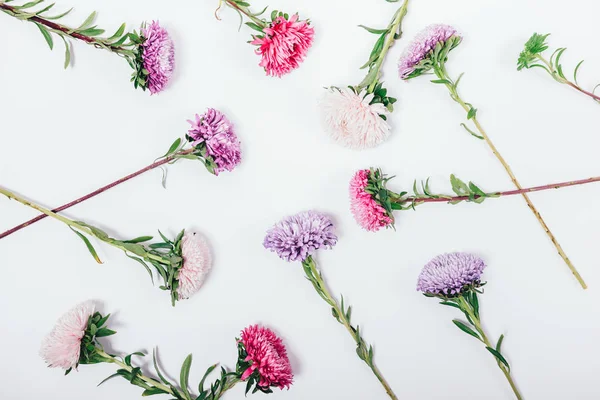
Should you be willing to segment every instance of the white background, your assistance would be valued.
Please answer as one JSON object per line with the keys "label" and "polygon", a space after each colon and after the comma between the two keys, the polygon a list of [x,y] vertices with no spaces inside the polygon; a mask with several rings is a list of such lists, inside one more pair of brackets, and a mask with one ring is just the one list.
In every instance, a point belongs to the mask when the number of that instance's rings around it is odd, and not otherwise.
{"label": "white background", "polygon": [[[236,357],[234,337],[247,325],[262,322],[278,332],[287,344],[296,378],[292,388],[269,396],[278,399],[383,399],[387,397],[367,367],[356,357],[352,340],[304,278],[299,264],[288,264],[262,248],[263,233],[283,216],[312,208],[327,212],[335,219],[340,242],[333,250],[318,252],[317,259],[332,292],[343,294],[353,306],[353,318],[376,349],[376,362],[401,399],[510,399],[513,395],[490,354],[450,322],[459,314],[414,291],[419,269],[433,256],[448,251],[472,251],[487,260],[486,292],[481,301],[483,323],[493,339],[505,333],[504,351],[526,399],[599,399],[600,286],[598,184],[535,194],[531,197],[591,289],[581,289],[520,197],[491,200],[483,204],[429,205],[397,215],[397,231],[363,232],[350,215],[346,185],[356,169],[375,166],[396,177],[389,186],[396,191],[409,188],[413,180],[430,177],[433,190],[448,193],[450,172],[489,191],[513,189],[503,169],[484,144],[462,131],[464,113],[448,96],[444,88],[423,78],[405,84],[396,77],[396,61],[409,40],[426,25],[439,22],[453,24],[464,36],[464,42],[452,53],[448,68],[453,76],[465,71],[460,88],[463,97],[478,108],[480,120],[521,181],[528,186],[600,175],[598,164],[600,105],[551,79],[541,70],[516,72],[516,58],[532,32],[552,32],[551,47],[569,46],[563,61],[569,75],[580,58],[586,58],[579,82],[589,89],[600,80],[596,25],[600,4],[591,0],[414,1],[405,20],[404,38],[393,45],[383,71],[387,88],[398,100],[391,139],[374,150],[358,152],[339,147],[320,128],[316,104],[324,86],[357,84],[364,76],[360,70],[377,38],[356,26],[385,27],[398,5],[379,1],[272,1],[271,6],[311,18],[316,30],[316,41],[301,69],[281,79],[266,78],[248,41],[250,29],[237,30],[239,17],[230,9],[221,10],[222,22],[212,16],[218,2],[100,1],[68,0],[61,7],[77,7],[67,21],[77,25],[94,9],[99,12],[98,24],[112,32],[123,20],[131,27],[158,17],[177,43],[177,71],[168,90],[155,97],[129,87],[129,67],[120,57],[74,42],[74,67],[63,71],[61,41],[52,53],[35,27],[0,14],[0,133],[0,184],[46,206],[58,206],[152,162],[189,128],[186,120],[212,106],[225,112],[236,126],[243,148],[243,162],[235,172],[211,177],[200,163],[184,161],[170,167],[166,191],[157,169],[67,211],[64,215],[92,223],[123,239],[162,231],[173,236],[184,227],[206,234],[214,251],[214,268],[201,292],[172,309],[167,294],[152,286],[144,269],[115,249],[96,243],[105,264],[97,266],[77,236],[51,218],[0,241],[1,273],[0,398],[131,399],[140,395],[140,389],[116,379],[96,389],[95,385],[115,370],[112,365],[86,366],[66,378],[59,370],[48,370],[38,355],[39,343],[61,314],[85,299],[96,299],[118,333],[104,343],[118,353],[159,348],[161,364],[175,378],[186,355],[193,352],[192,382],[196,385],[207,366],[218,361],[233,368]],[[19,204],[0,198],[0,227],[3,231],[37,214]],[[244,398],[241,384],[225,398]]]}

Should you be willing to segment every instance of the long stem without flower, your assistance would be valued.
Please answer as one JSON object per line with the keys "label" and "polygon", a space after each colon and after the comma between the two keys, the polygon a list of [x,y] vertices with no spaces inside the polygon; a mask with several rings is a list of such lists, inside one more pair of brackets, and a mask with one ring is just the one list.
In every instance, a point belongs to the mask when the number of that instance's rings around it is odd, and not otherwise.
{"label": "long stem without flower", "polygon": [[[461,296],[457,297],[457,301],[463,310],[467,312],[475,328],[481,336],[481,340],[488,348],[495,349],[497,346],[493,346],[482,327],[480,319],[474,311],[470,304]],[[496,358],[497,363],[499,367],[502,371],[510,385],[515,395],[518,400],[522,400],[522,397],[516,386],[515,382],[513,380],[508,367],[501,362]]]}
{"label": "long stem without flower", "polygon": [[[127,253],[129,250],[110,238],[99,235],[89,225],[69,219],[61,215],[55,213],[48,209],[29,201],[22,197],[6,189],[0,188],[0,193],[11,199],[45,214],[62,222],[74,230],[83,232],[100,240]],[[170,260],[165,259],[162,257],[154,254],[146,253],[146,257],[165,265],[170,265]],[[92,253],[98,263],[102,263],[98,256]]]}
{"label": "long stem without flower", "polygon": [[344,307],[343,296],[341,306],[329,291],[320,273],[317,268],[314,260],[310,256],[302,263],[307,277],[311,282],[318,293],[332,308],[333,315],[340,324],[344,325],[355,341],[357,345],[356,352],[360,359],[364,361],[370,368],[384,388],[386,392],[391,399],[397,400],[397,397],[373,361],[373,351],[372,346],[368,346],[360,334],[359,327],[352,326],[351,321],[351,309],[350,305],[345,311]]}
{"label": "long stem without flower", "polygon": [[[499,152],[479,122],[476,115],[476,111],[471,104],[465,102],[459,95],[456,87],[457,85],[448,74],[443,64],[434,67],[435,73],[439,79],[445,81],[445,85],[448,89],[453,100],[459,104],[467,113],[468,117],[473,123],[483,139],[488,145],[496,157],[502,165],[517,189],[521,190],[522,187],[508,164]],[[528,206],[554,245],[558,253],[567,265],[584,290],[587,289],[587,285],[564,251],[544,220],[539,212],[533,204],[526,193],[521,193]]]}
{"label": "long stem without flower", "polygon": [[[58,213],[93,197],[101,193],[148,171],[173,161],[179,157],[190,153],[194,151],[193,147],[192,149],[183,150],[173,155],[161,159],[135,172],[115,181],[100,188],[77,199],[51,210],[54,213]],[[0,239],[10,235],[49,216],[46,212],[39,215],[0,234]]]}
{"label": "long stem without flower", "polygon": [[34,13],[29,13],[19,9],[19,7],[9,5],[3,2],[0,2],[0,10],[4,11],[5,13],[18,19],[28,21],[45,26],[50,31],[62,37],[64,36],[68,36],[74,39],[81,40],[98,48],[102,48],[121,55],[133,56],[132,51],[122,46],[109,45],[101,38],[96,37],[83,34],[74,29],[38,16]]}
{"label": "long stem without flower", "polygon": [[578,85],[578,84],[560,76],[558,72],[551,63],[538,53],[535,57],[547,66],[546,70],[556,81],[560,83],[565,84],[588,96],[597,101],[600,102],[600,96],[593,93],[585,90]]}
{"label": "long stem without flower", "polygon": [[[586,184],[596,182],[600,182],[600,177],[593,177],[591,178],[557,183],[520,189],[500,192],[487,193],[486,198],[502,197],[548,190]],[[450,202],[455,202],[473,200],[468,196],[441,196],[433,198],[406,197],[398,199],[396,202],[401,204],[410,203],[417,205],[425,203]],[[472,199],[477,199],[484,196],[476,195]]]}

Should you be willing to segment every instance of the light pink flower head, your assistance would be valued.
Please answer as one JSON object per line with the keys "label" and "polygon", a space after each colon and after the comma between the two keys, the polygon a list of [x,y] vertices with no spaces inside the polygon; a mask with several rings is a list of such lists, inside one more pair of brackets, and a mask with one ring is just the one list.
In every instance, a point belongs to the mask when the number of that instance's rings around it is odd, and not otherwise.
{"label": "light pink flower head", "polygon": [[169,81],[173,73],[174,65],[174,47],[173,42],[168,33],[165,29],[161,27],[157,21],[154,21],[148,25],[142,27],[141,33],[145,40],[141,45],[143,48],[142,56],[144,69],[148,71],[146,86],[153,95],[163,90]]}
{"label": "light pink flower head", "polygon": [[81,342],[86,330],[89,318],[95,313],[95,306],[91,300],[78,305],[62,316],[60,317],[52,331],[44,338],[40,351],[40,355],[50,367],[59,367],[68,370],[78,365],[80,356]]}
{"label": "light pink flower head", "polygon": [[384,208],[374,199],[372,195],[365,190],[369,184],[369,176],[370,172],[367,168],[356,172],[350,182],[349,191],[352,214],[359,225],[368,231],[377,231],[394,223],[393,219],[389,216]]}
{"label": "light pink flower head", "polygon": [[[416,67],[429,57],[431,53],[435,48],[438,43],[443,44],[451,38],[457,35],[457,31],[452,26],[441,24],[435,24],[427,27],[417,35],[413,41],[409,44],[400,57],[398,65],[399,73],[401,79],[406,80],[421,73],[415,74]],[[425,66],[423,73],[431,67]]]}
{"label": "light pink flower head", "polygon": [[246,380],[257,371],[259,375],[258,386],[266,388],[273,386],[281,389],[288,388],[293,382],[293,375],[286,349],[281,339],[271,330],[265,327],[254,325],[248,327],[241,332],[241,337],[240,342],[245,348],[247,355],[244,361],[252,364],[243,373],[241,377],[242,382]]}
{"label": "light pink flower head", "polygon": [[327,90],[320,103],[320,109],[322,122],[325,129],[337,143],[349,148],[358,149],[371,148],[377,146],[389,136],[391,129],[385,118],[389,115],[388,109],[381,103],[370,104],[375,94],[369,94],[364,90],[357,94],[350,88],[334,88]]}
{"label": "light pink flower head", "polygon": [[294,13],[289,20],[282,16],[278,16],[271,22],[269,27],[263,29],[264,35],[254,37],[252,44],[259,46],[256,51],[262,58],[259,65],[263,67],[268,75],[280,77],[299,67],[300,64],[304,59],[313,42],[314,36],[314,29],[310,26],[308,21],[299,21],[299,15]]}
{"label": "light pink flower head", "polygon": [[179,300],[187,299],[197,292],[201,287],[207,275],[211,268],[212,260],[210,249],[203,237],[195,233],[186,232],[183,237],[181,243],[183,263],[179,271],[177,292]]}

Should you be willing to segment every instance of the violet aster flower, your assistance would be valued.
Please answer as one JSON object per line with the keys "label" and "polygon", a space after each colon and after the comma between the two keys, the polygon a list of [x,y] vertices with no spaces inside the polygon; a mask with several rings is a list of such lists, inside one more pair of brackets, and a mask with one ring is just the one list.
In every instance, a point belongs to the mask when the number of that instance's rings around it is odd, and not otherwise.
{"label": "violet aster flower", "polygon": [[165,29],[161,27],[157,21],[154,21],[148,25],[142,27],[141,32],[144,41],[141,43],[142,51],[143,67],[148,73],[146,77],[146,86],[153,95],[163,90],[169,81],[173,73],[174,65],[174,47],[173,42],[168,33]]}
{"label": "violet aster flower", "polygon": [[314,211],[307,211],[284,218],[268,231],[263,244],[265,248],[273,252],[276,252],[279,257],[287,261],[304,261],[316,251],[321,248],[332,248],[337,242],[334,225],[330,218],[324,214]]}
{"label": "violet aster flower", "polygon": [[417,286],[417,290],[426,294],[435,295],[453,296],[460,295],[465,288],[480,286],[480,277],[486,265],[482,259],[472,254],[455,252],[437,256],[425,265],[419,276]]}
{"label": "violet aster flower", "polygon": [[271,329],[257,325],[253,325],[248,327],[241,332],[241,338],[238,343],[242,346],[244,351],[240,355],[240,359],[238,360],[239,370],[243,370],[240,380],[244,381],[255,382],[259,390],[270,392],[269,387],[278,387],[282,390],[290,387],[293,382],[293,375],[291,366],[285,346],[282,340]]}
{"label": "violet aster flower", "polygon": [[435,24],[429,26],[419,33],[404,51],[399,60],[398,67],[401,79],[406,80],[418,76],[432,68],[430,57],[438,45],[443,46],[447,41],[453,37],[460,41],[460,38],[454,28],[448,25],[439,24]]}
{"label": "violet aster flower", "polygon": [[228,120],[224,114],[217,110],[209,108],[203,115],[196,115],[194,121],[188,120],[192,127],[188,132],[187,137],[193,146],[200,149],[207,161],[207,168],[216,175],[226,170],[231,171],[241,162],[241,154],[240,143],[234,131],[232,123]]}

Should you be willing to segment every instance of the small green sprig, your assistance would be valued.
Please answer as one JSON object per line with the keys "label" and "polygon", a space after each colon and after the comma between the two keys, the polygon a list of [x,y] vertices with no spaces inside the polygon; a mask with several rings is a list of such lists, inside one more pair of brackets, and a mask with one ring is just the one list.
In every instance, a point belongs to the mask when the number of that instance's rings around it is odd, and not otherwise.
{"label": "small green sprig", "polygon": [[584,61],[582,59],[576,66],[573,73],[573,79],[571,82],[565,75],[564,70],[560,60],[567,48],[559,48],[554,51],[548,60],[541,54],[549,48],[546,40],[550,34],[542,34],[534,33],[526,43],[524,49],[520,54],[517,61],[517,70],[537,68],[541,68],[547,72],[554,80],[562,84],[565,84],[594,99],[596,102],[600,102],[600,97],[594,93],[600,85],[596,85],[591,92],[583,89],[578,82],[578,72]]}
{"label": "small green sprig", "polygon": [[[124,22],[111,37],[103,37],[105,30],[100,28],[94,23],[97,13],[93,12],[86,18],[82,24],[75,28],[56,22],[70,14],[73,8],[58,14],[50,14],[56,3],[44,6],[45,0],[34,0],[21,5],[9,5],[13,0],[0,0],[0,10],[7,14],[20,20],[31,22],[36,25],[44,38],[50,49],[54,49],[54,35],[63,41],[65,50],[64,61],[65,70],[71,63],[72,56],[70,39],[80,40],[97,48],[104,49],[123,57],[134,70],[131,80],[136,88],[147,89],[147,76],[150,72],[143,68],[142,52],[139,48],[145,40],[143,36],[135,31],[126,33]],[[43,7],[35,10],[36,6]]]}
{"label": "small green sprig", "polygon": [[[80,356],[77,364],[94,364],[106,362],[106,358],[100,355],[97,351],[103,349],[97,339],[103,337],[114,335],[116,332],[106,327],[105,326],[111,314],[104,316],[100,312],[96,312],[91,316],[89,317],[84,335],[81,340],[80,351]],[[69,374],[73,368],[69,368],[65,371],[65,375]]]}

